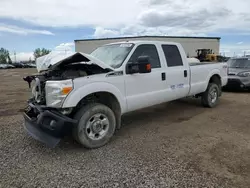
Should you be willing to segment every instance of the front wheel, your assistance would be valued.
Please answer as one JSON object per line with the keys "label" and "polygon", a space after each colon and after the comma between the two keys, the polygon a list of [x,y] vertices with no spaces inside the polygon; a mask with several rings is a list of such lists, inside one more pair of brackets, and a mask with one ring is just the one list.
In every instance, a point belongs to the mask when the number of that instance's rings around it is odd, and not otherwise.
{"label": "front wheel", "polygon": [[82,145],[87,148],[93,149],[96,148],[100,147],[106,144],[114,134],[116,125],[116,121],[114,113],[110,108],[102,104],[96,103],[92,103],[94,104],[89,104],[83,107],[76,113],[75,117],[78,121],[78,125],[73,129],[73,136],[75,139],[77,141]]}
{"label": "front wheel", "polygon": [[213,83],[209,83],[209,84],[206,91],[202,94],[201,101],[203,106],[206,107],[212,108],[216,106],[218,104],[219,100],[220,90],[217,84]]}

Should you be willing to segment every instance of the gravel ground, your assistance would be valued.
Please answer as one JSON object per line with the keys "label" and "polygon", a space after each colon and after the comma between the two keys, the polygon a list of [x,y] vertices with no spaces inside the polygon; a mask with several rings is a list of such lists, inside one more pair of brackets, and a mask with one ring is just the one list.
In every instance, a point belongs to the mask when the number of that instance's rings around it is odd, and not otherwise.
{"label": "gravel ground", "polygon": [[47,148],[24,133],[22,126],[23,121],[20,110],[25,106],[25,101],[30,94],[27,84],[22,80],[23,76],[35,71],[34,69],[14,69],[12,70],[0,70],[0,133],[0,187],[6,188],[11,187],[96,187],[181,187],[249,187],[250,183],[250,106],[250,100],[249,93],[224,93],[219,106],[213,109],[206,109],[201,107],[198,100],[192,99],[176,101],[140,111],[124,116],[122,129],[118,131],[109,144],[96,150],[86,150],[73,141],[71,137],[66,138],[54,149]]}

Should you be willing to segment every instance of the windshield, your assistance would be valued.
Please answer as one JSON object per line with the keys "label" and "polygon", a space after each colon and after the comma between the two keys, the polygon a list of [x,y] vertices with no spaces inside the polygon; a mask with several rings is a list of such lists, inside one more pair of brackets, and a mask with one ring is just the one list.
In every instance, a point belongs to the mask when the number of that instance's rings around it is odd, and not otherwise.
{"label": "windshield", "polygon": [[228,62],[230,68],[250,68],[250,59],[243,58],[245,59],[230,59]]}
{"label": "windshield", "polygon": [[99,47],[90,54],[91,55],[107,64],[113,68],[117,68],[120,67],[127,56],[130,52],[134,45],[135,44],[129,43],[122,43],[120,44],[116,44],[106,45]]}

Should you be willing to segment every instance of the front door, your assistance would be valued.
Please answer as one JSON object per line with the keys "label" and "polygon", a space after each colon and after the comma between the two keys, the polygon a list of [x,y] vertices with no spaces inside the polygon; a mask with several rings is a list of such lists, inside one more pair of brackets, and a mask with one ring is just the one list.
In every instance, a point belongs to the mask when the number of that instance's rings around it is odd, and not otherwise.
{"label": "front door", "polygon": [[144,55],[149,56],[152,70],[150,73],[138,74],[140,73],[132,74],[125,74],[125,83],[127,103],[128,107],[128,111],[131,111],[150,106],[164,102],[164,96],[165,80],[164,75],[162,75],[164,69],[161,64],[156,46],[153,44],[140,44],[135,50],[131,56],[128,62],[136,62],[138,57]]}

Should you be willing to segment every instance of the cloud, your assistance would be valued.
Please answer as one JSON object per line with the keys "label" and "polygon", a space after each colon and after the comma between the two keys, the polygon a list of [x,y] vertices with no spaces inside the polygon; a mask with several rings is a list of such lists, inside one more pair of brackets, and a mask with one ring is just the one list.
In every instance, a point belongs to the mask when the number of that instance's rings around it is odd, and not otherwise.
{"label": "cloud", "polygon": [[[232,0],[222,0],[218,2],[217,0],[200,1],[186,0],[129,0],[125,1],[109,0],[105,1],[95,0],[90,1],[84,0],[74,0],[74,2],[63,0],[21,0],[1,0],[0,5],[0,18],[7,18],[24,21],[36,25],[51,27],[70,27],[89,26],[97,29],[93,35],[97,37],[104,36],[115,36],[121,34],[123,29],[129,26],[137,27],[141,30],[144,29],[145,33],[149,32],[153,33],[151,29],[157,27],[156,33],[170,30],[179,33],[183,33],[178,30],[184,30],[186,34],[194,33],[206,34],[210,32],[218,32],[222,29],[239,29],[239,31],[246,33],[250,35],[250,12],[249,14],[250,1],[240,0],[236,2]],[[133,34],[131,31],[129,34]]]}
{"label": "cloud", "polygon": [[19,52],[21,53],[16,53],[16,55],[12,54],[10,54],[10,57],[12,61],[13,62],[17,61],[18,62],[23,61],[27,61],[31,59],[32,60],[34,60],[33,52]]}
{"label": "cloud", "polygon": [[149,3],[151,5],[159,5],[168,4],[172,2],[169,0],[150,0]]}
{"label": "cloud", "polygon": [[245,54],[250,55],[250,47],[247,49],[242,50],[242,53]]}
{"label": "cloud", "polygon": [[46,30],[38,30],[23,28],[11,25],[1,24],[0,25],[0,32],[4,32],[13,33],[21,35],[35,34],[48,35],[55,35],[51,32]]}
{"label": "cloud", "polygon": [[93,36],[97,38],[108,37],[113,37],[118,36],[120,35],[119,31],[107,29],[105,29],[101,27],[96,27]]}
{"label": "cloud", "polygon": [[23,0],[22,1],[16,0],[0,0],[0,17],[4,18],[8,18],[17,20],[21,20],[37,25],[53,27],[63,27],[67,26],[71,27],[82,26],[94,26],[111,27],[118,26],[121,24],[128,24],[136,17],[137,13],[143,9],[138,2],[133,0],[125,1],[109,0],[105,1],[95,0],[90,1],[86,0],[74,0],[73,2],[66,0]]}
{"label": "cloud", "polygon": [[194,11],[186,9],[184,11],[178,12],[174,14],[173,13],[172,11],[160,11],[156,9],[154,9],[142,12],[138,17],[139,20],[142,26],[143,25],[149,27],[183,27],[193,29],[206,29],[216,24],[214,22],[218,21],[221,17],[224,17],[231,13],[230,12],[229,10],[225,9],[215,10],[217,9],[208,10],[204,8],[198,11]]}
{"label": "cloud", "polygon": [[234,56],[236,54],[239,56],[243,56],[245,52],[246,55],[250,55],[250,44],[235,45],[233,44],[221,44],[220,51],[223,55],[225,52],[225,55],[230,56]]}
{"label": "cloud", "polygon": [[239,45],[243,44],[242,40],[241,42],[236,43]]}
{"label": "cloud", "polygon": [[116,37],[127,36],[125,37],[136,36],[140,36],[145,35],[150,36],[154,35],[161,36],[197,36],[204,37],[208,35],[204,32],[195,31],[183,28],[179,30],[175,30],[177,29],[173,27],[172,28],[160,27],[155,28],[153,27],[145,27],[137,25],[135,26],[128,26],[120,29],[114,30],[116,29],[107,29],[99,27],[97,31],[96,29],[93,35],[94,38],[101,38]]}
{"label": "cloud", "polygon": [[75,44],[73,42],[69,42],[67,43],[62,43],[57,46],[52,50],[56,51],[73,51],[73,48]]}
{"label": "cloud", "polygon": [[133,20],[130,20],[130,24],[124,24],[119,27],[110,27],[108,30],[105,26],[99,25],[97,26],[93,37],[103,37],[125,36],[146,35],[163,35],[186,36],[206,36],[210,33],[215,33],[218,37],[223,33],[227,33],[232,34],[231,30],[234,31],[236,35],[250,35],[250,22],[246,20],[250,19],[250,13],[246,7],[250,7],[250,3],[242,0],[237,1],[237,7],[234,2],[235,1],[229,0],[230,1],[223,0],[219,3],[214,0],[210,0],[206,2],[195,2],[191,0],[154,0],[142,1],[136,1],[141,4],[143,9],[137,13]]}
{"label": "cloud", "polygon": [[[33,52],[19,52],[17,53],[16,54],[16,55],[13,53],[10,54],[10,57],[13,62],[18,61],[16,62],[23,61],[34,60],[34,57]],[[76,45],[72,42],[68,42],[66,43],[62,43],[55,47],[52,51],[73,51],[74,45]]]}

